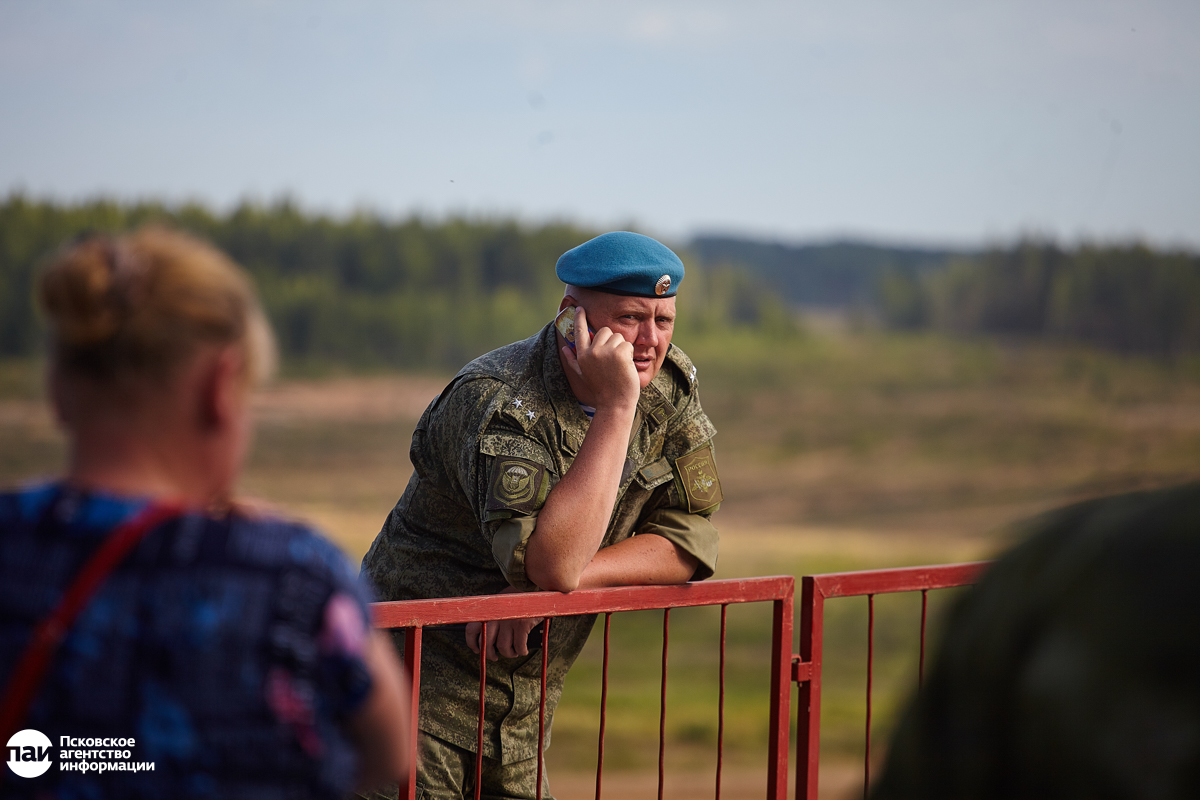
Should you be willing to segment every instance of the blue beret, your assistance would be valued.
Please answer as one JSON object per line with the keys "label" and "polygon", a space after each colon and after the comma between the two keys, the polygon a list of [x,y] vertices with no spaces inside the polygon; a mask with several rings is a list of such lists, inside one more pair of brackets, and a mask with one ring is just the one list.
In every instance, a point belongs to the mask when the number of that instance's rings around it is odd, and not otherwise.
{"label": "blue beret", "polygon": [[675,296],[684,276],[684,264],[670,249],[652,238],[632,232],[609,232],[601,235],[564,253],[556,263],[556,275],[566,284],[617,294],[655,298]]}

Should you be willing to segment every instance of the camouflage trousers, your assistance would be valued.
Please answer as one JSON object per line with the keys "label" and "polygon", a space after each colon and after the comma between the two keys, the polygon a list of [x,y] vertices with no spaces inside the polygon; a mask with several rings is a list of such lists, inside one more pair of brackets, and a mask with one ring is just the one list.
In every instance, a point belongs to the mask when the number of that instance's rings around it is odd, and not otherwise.
{"label": "camouflage trousers", "polygon": [[[469,800],[475,796],[475,753],[421,731],[418,740],[418,760],[416,790],[416,800]],[[497,759],[484,757],[481,770],[481,799],[486,800],[532,800],[536,799],[537,765],[538,761],[536,757],[502,765]],[[383,790],[357,796],[368,800],[397,800],[399,788],[394,785]],[[543,768],[542,795],[543,800],[554,800],[549,791],[548,779]]]}

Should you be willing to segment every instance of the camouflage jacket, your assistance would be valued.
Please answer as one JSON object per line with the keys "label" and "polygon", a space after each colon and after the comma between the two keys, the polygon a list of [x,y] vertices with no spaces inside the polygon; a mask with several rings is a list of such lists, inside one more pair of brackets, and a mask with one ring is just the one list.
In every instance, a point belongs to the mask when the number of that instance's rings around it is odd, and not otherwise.
{"label": "camouflage jacket", "polygon": [[[485,355],[467,365],[425,411],[414,432],[410,453],[414,470],[408,485],[365,557],[362,568],[383,601],[496,594],[509,586],[529,592],[538,589],[525,578],[524,550],[547,494],[571,466],[590,422],[570,389],[560,361],[553,325],[536,335]],[[711,577],[716,564],[718,533],[708,518],[722,500],[711,444],[715,429],[699,405],[694,365],[678,348],[672,347],[660,372],[642,392],[616,504],[602,548],[643,532],[661,535],[696,557],[700,564],[692,579]],[[420,729],[475,752],[478,699],[478,656],[467,648],[461,627],[454,630],[427,629],[423,641]],[[529,655],[488,664],[484,753],[507,763],[536,755],[541,652]],[[560,696],[565,674],[583,647],[595,618],[588,616],[552,620],[546,709],[552,713]]]}

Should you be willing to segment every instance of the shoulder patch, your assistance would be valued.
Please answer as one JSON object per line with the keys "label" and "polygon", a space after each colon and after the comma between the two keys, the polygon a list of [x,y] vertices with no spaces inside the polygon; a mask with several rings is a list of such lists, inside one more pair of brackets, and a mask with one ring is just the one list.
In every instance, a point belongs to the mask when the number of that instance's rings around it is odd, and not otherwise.
{"label": "shoulder patch", "polygon": [[711,508],[723,501],[723,494],[715,464],[715,458],[711,443],[678,458],[675,462],[676,469],[688,506],[689,513],[699,513]]}
{"label": "shoulder patch", "polygon": [[501,456],[494,459],[491,472],[486,510],[492,512],[507,510],[524,514],[534,514],[544,502],[549,490],[548,470],[543,465],[521,458],[509,456]]}
{"label": "shoulder patch", "polygon": [[667,355],[667,360],[674,365],[682,379],[681,385],[685,392],[690,393],[695,390],[697,379],[697,369],[689,357],[679,348],[672,344]]}
{"label": "shoulder patch", "polygon": [[648,415],[650,419],[656,426],[660,426],[667,422],[668,419],[676,413],[675,407],[664,397],[662,402],[654,406],[651,410]]}

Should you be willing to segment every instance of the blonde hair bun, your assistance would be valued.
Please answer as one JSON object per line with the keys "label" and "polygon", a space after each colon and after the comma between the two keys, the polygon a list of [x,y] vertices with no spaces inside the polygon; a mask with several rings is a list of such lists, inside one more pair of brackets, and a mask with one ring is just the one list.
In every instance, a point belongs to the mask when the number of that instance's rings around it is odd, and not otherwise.
{"label": "blonde hair bun", "polygon": [[120,323],[113,290],[112,242],[98,237],[91,237],[65,253],[44,272],[38,286],[40,304],[49,321],[56,340],[66,346],[85,347],[96,344],[112,337]]}
{"label": "blonde hair bun", "polygon": [[192,236],[157,224],[120,237],[93,235],[67,247],[52,259],[38,280],[37,295],[51,332],[55,363],[60,369],[104,381],[143,377],[166,378],[203,344],[240,344],[245,348],[248,376],[256,381],[267,378],[275,367],[274,341],[250,280],[240,268],[213,246]]}

